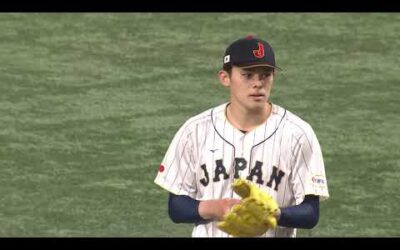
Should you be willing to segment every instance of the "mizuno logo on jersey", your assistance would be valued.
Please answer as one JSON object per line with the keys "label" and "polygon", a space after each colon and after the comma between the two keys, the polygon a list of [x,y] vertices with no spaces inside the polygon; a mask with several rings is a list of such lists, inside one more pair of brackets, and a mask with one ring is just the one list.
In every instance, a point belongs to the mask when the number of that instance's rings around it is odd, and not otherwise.
{"label": "mizuno logo on jersey", "polygon": [[[257,160],[255,164],[251,169],[246,179],[253,181],[261,185],[264,184],[264,180],[262,179],[263,173],[263,168],[262,170],[263,163]],[[273,190],[278,191],[278,187],[280,183],[282,178],[286,174],[275,166],[273,166],[272,172],[268,179],[268,183],[267,181],[265,185],[271,188],[274,183],[275,185]],[[229,179],[229,175],[224,166],[221,159],[215,161],[216,165],[214,172],[212,182],[218,182],[222,179]],[[235,158],[234,171],[234,178],[239,178],[240,172],[245,170],[247,166],[247,161],[243,158]],[[201,184],[206,187],[209,184],[210,180],[206,165],[204,164],[200,166],[204,173],[204,177],[200,181]]]}

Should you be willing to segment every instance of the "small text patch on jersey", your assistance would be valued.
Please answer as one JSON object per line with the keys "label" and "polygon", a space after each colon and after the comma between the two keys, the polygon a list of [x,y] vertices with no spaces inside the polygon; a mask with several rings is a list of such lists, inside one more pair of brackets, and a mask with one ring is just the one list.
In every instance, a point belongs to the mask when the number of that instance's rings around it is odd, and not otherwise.
{"label": "small text patch on jersey", "polygon": [[325,178],[323,176],[319,175],[316,175],[312,177],[312,181],[314,184],[325,185]]}

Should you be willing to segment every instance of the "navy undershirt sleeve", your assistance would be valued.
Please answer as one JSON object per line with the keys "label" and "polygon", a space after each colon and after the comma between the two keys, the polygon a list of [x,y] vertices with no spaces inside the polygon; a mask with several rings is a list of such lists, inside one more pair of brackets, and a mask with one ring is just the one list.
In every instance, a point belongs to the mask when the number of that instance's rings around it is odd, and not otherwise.
{"label": "navy undershirt sleeve", "polygon": [[278,221],[279,226],[295,228],[311,229],[318,223],[319,217],[319,196],[311,195],[307,195],[304,200],[301,204],[285,208],[281,208],[281,215]]}
{"label": "navy undershirt sleeve", "polygon": [[176,223],[200,223],[205,220],[200,216],[198,212],[198,208],[200,201],[191,198],[191,197],[184,195],[177,195],[170,193],[169,198],[169,205],[168,209],[169,215],[172,221]]}

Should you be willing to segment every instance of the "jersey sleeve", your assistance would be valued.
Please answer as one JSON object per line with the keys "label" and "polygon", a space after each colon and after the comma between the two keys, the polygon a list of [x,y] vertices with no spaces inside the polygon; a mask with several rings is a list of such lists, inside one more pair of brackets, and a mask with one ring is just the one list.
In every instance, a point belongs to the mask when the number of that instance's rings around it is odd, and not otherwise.
{"label": "jersey sleeve", "polygon": [[184,124],[175,135],[161,163],[160,168],[154,182],[166,190],[177,195],[187,195],[193,198],[195,198],[196,191],[195,176],[193,148],[194,146],[191,133],[189,127]]}
{"label": "jersey sleeve", "polygon": [[314,195],[319,196],[321,201],[329,198],[329,194],[328,189],[324,163],[321,149],[317,138],[311,127],[309,127],[308,131],[301,136],[295,145],[293,145],[293,164],[291,181],[296,202],[296,204],[300,204],[306,195]]}

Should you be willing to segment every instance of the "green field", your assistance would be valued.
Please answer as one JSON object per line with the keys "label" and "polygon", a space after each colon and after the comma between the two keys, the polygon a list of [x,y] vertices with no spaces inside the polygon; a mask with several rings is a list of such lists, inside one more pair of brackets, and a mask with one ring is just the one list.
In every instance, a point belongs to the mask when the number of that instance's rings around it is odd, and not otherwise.
{"label": "green field", "polygon": [[400,51],[400,15],[395,13],[264,13],[251,14],[186,13],[66,14],[13,14],[1,13],[0,21],[0,237],[88,236],[159,237],[190,237],[192,225],[172,223],[167,214],[167,193],[153,183],[157,170],[171,139],[180,125],[189,117],[227,100],[228,94],[218,81],[216,74],[220,68],[225,47],[235,39],[251,34],[267,39],[274,48],[277,62],[284,70],[277,75],[271,100],[301,116],[312,125],[319,139],[324,156],[330,199],[322,204],[319,224],[312,230],[298,230],[301,237],[400,236],[400,201],[398,191],[400,187]]}

